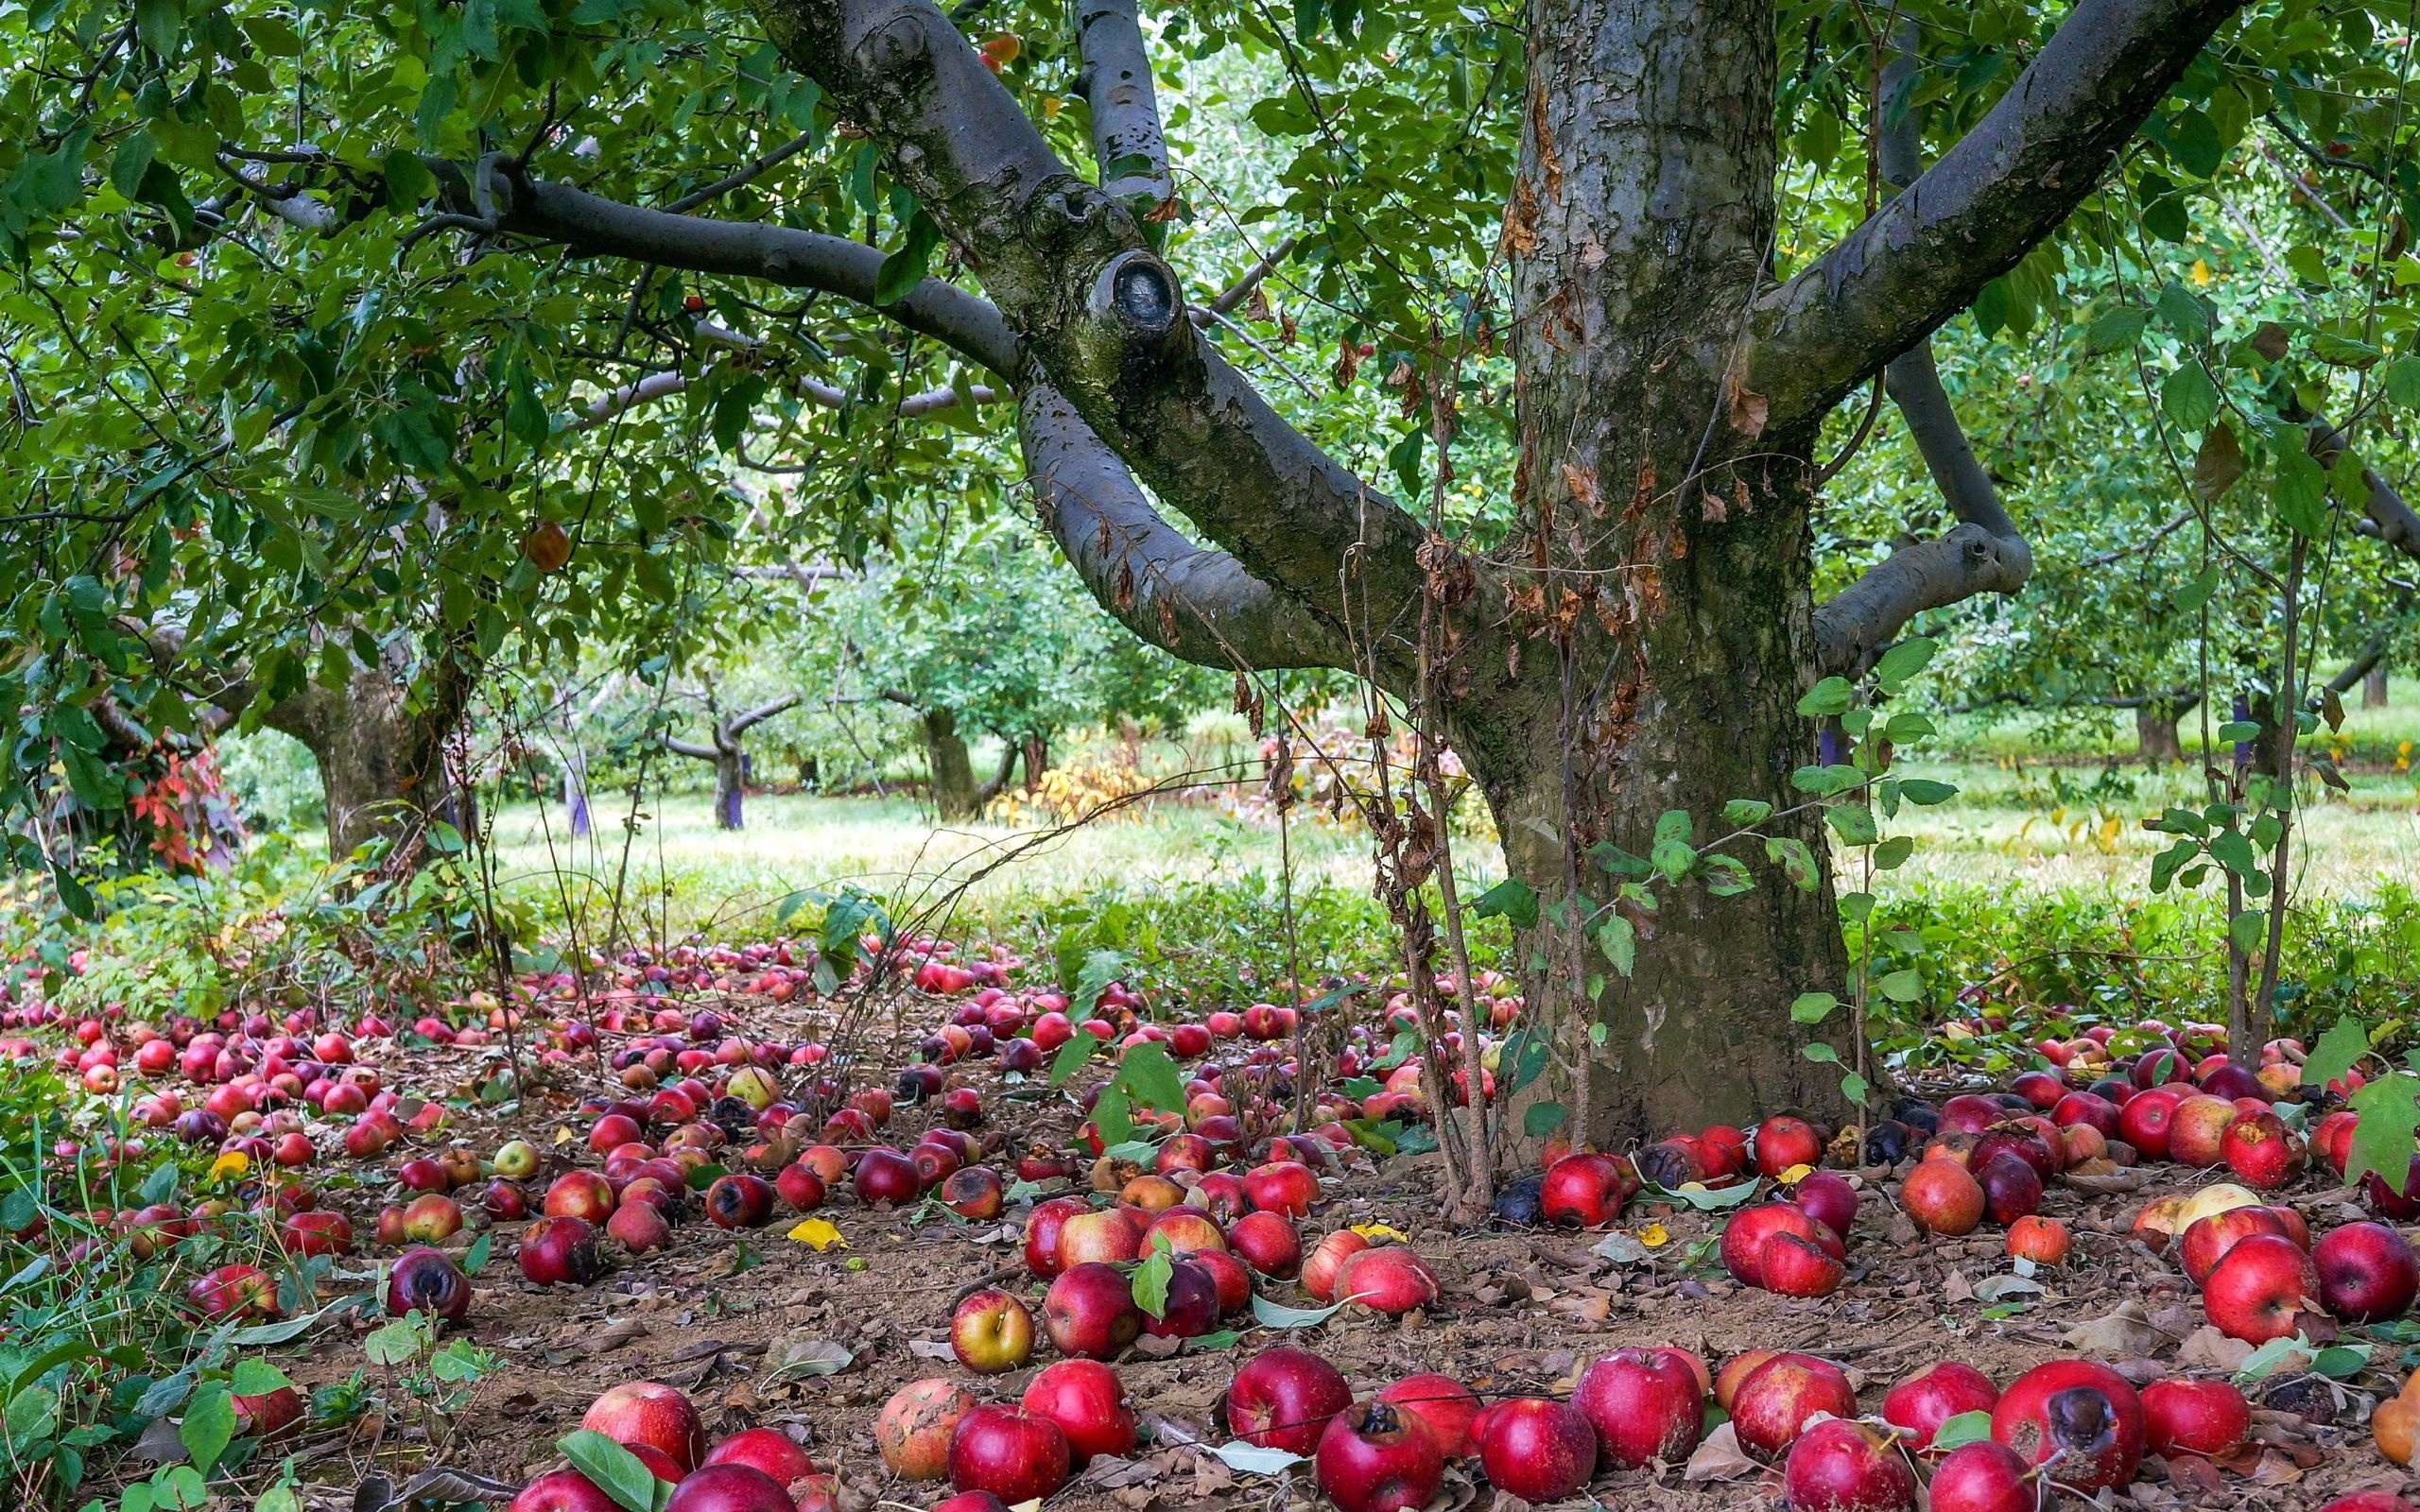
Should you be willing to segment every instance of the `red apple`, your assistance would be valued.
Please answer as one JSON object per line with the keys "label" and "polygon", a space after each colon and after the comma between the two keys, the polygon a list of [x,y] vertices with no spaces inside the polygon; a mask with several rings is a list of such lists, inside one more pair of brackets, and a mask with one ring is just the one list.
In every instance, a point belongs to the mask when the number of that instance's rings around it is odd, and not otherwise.
{"label": "red apple", "polygon": [[575,1170],[558,1177],[548,1187],[542,1205],[542,1212],[548,1217],[573,1217],[593,1225],[600,1225],[612,1214],[615,1202],[614,1189],[605,1177],[596,1172]]}
{"label": "red apple", "polygon": [[1965,1444],[1948,1453],[1934,1469],[1927,1489],[1932,1512],[2038,1512],[2043,1501],[2039,1473],[2009,1447],[1990,1439]]}
{"label": "red apple", "polygon": [[1920,1452],[1929,1448],[1941,1425],[1949,1418],[1968,1412],[1992,1410],[2000,1395],[1988,1377],[1975,1367],[1957,1362],[1940,1362],[1893,1387],[1884,1400],[1880,1415],[1887,1423],[1907,1433],[1912,1447]]}
{"label": "red apple", "polygon": [[1305,1455],[1313,1453],[1329,1419],[1351,1404],[1353,1396],[1341,1374],[1324,1358],[1294,1346],[1276,1346],[1262,1351],[1237,1370],[1225,1397],[1227,1420],[1238,1437],[1256,1446]]}
{"label": "red apple", "polygon": [[1437,1442],[1444,1459],[1457,1459],[1473,1451],[1471,1422],[1481,1408],[1478,1398],[1466,1384],[1452,1377],[1436,1373],[1423,1373],[1403,1378],[1382,1390],[1377,1400],[1395,1405],[1420,1418]]}
{"label": "red apple", "polygon": [[989,1491],[1011,1505],[1053,1495],[1066,1482],[1071,1463],[1070,1445],[1055,1420],[1021,1407],[988,1405],[977,1407],[959,1423],[948,1452],[948,1473],[955,1492]]}
{"label": "red apple", "polygon": [[852,1175],[852,1191],[859,1203],[868,1206],[885,1205],[897,1206],[912,1202],[923,1193],[923,1183],[913,1160],[893,1148],[878,1147],[864,1151]]}
{"label": "red apple", "polygon": [[1399,1315],[1437,1300],[1439,1280],[1425,1260],[1408,1246],[1390,1245],[1364,1249],[1348,1256],[1337,1271],[1333,1300],[1346,1301],[1390,1315]]}
{"label": "red apple", "polygon": [[565,1469],[539,1476],[515,1495],[506,1512],[624,1512],[618,1503],[579,1472]]}
{"label": "red apple", "polygon": [[2083,1360],[2056,1360],[2024,1372],[2007,1388],[1993,1410],[1992,1435],[2051,1479],[2087,1493],[2131,1482],[2146,1446],[2143,1410],[2133,1386],[2108,1367]]}
{"label": "red apple", "polygon": [[1038,1373],[1024,1391],[1022,1406],[1059,1424],[1068,1442],[1072,1467],[1080,1468],[1094,1457],[1117,1457],[1132,1452],[1136,1437],[1136,1416],[1127,1402],[1122,1381],[1113,1367],[1092,1360],[1077,1359],[1054,1363]]}
{"label": "red apple", "polygon": [[1697,1376],[1687,1364],[1665,1352],[1642,1349],[1619,1349],[1598,1360],[1581,1376],[1571,1400],[1596,1433],[1599,1460],[1616,1469],[1634,1469],[1652,1460],[1682,1462],[1696,1449],[1703,1422],[1704,1394]]}
{"label": "red apple", "polygon": [[1044,1327],[1054,1348],[1063,1354],[1101,1360],[1112,1359],[1132,1342],[1143,1327],[1143,1314],[1133,1299],[1129,1277],[1113,1265],[1098,1262],[1086,1262],[1070,1266],[1052,1281],[1044,1303]]}
{"label": "red apple", "polygon": [[1909,1512],[1915,1506],[1916,1480],[1892,1435],[1853,1420],[1833,1419],[1811,1426],[1791,1444],[1785,1463],[1784,1483],[1787,1503],[1795,1512]]}
{"label": "red apple", "polygon": [[1226,1237],[1229,1248],[1259,1274],[1276,1280],[1290,1279],[1302,1270],[1303,1253],[1299,1235],[1291,1222],[1280,1213],[1255,1212],[1239,1217],[1227,1228]]}
{"label": "red apple", "polygon": [[1337,1281],[1346,1262],[1370,1247],[1370,1240],[1352,1229],[1340,1229],[1322,1237],[1303,1263],[1300,1280],[1305,1290],[1323,1304],[1338,1301]]}
{"label": "red apple", "polygon": [[2222,1210],[2198,1219],[2186,1228],[2178,1243],[2179,1259],[2188,1278],[2198,1286],[2205,1283],[2209,1275],[2228,1250],[2243,1239],[2256,1233],[2285,1236],[2285,1224],[2273,1211],[2262,1207],[2247,1206]]}
{"label": "red apple", "polygon": [[2167,1458],[2187,1452],[2213,1458],[2227,1455],[2243,1443],[2250,1430],[2250,1405],[2240,1391],[2225,1381],[2164,1380],[2152,1382],[2140,1390],[2139,1399],[2146,1425],[2147,1449]]}
{"label": "red apple", "polygon": [[648,1446],[666,1455],[685,1476],[702,1461],[706,1447],[703,1423],[696,1408],[681,1391],[656,1382],[635,1382],[616,1385],[598,1397],[583,1414],[579,1426],[624,1444]]}
{"label": "red apple", "polygon": [[2161,1088],[2142,1092],[2126,1103],[2119,1114],[2119,1135],[2146,1160],[2166,1160],[2169,1153],[2169,1124],[2183,1095],[2174,1091]]}
{"label": "red apple", "polygon": [[995,1374],[1022,1367],[1031,1356],[1034,1333],[1033,1318],[1023,1302],[1009,1293],[994,1287],[973,1293],[959,1303],[952,1315],[951,1345],[959,1363],[979,1374]]}
{"label": "red apple", "polygon": [[892,1473],[909,1481],[936,1481],[948,1473],[951,1443],[959,1422],[977,1406],[974,1396],[953,1382],[940,1377],[914,1382],[890,1397],[877,1417],[873,1436],[882,1458]]}
{"label": "red apple", "polygon": [[1922,1160],[1901,1184],[1900,1203],[1919,1228],[1954,1238],[1971,1232],[1981,1220],[1987,1203],[1983,1189],[1965,1167],[1950,1160],[1932,1158]]}
{"label": "red apple", "polygon": [[732,1435],[714,1446],[705,1456],[704,1465],[743,1464],[758,1469],[783,1487],[816,1472],[812,1459],[796,1443],[777,1430],[768,1427],[755,1427]]}
{"label": "red apple", "polygon": [[796,1512],[796,1507],[785,1486],[756,1468],[742,1463],[706,1466],[683,1477],[673,1488],[663,1512]]}
{"label": "red apple", "polygon": [[1839,1173],[1819,1171],[1811,1173],[1789,1189],[1788,1200],[1806,1211],[1845,1242],[1858,1212],[1859,1204],[1859,1191]]}
{"label": "red apple", "polygon": [[1259,1166],[1243,1177],[1246,1195],[1255,1209],[1298,1218],[1306,1214],[1311,1205],[1320,1198],[1319,1179],[1309,1167],[1294,1160],[1277,1160]]}
{"label": "red apple", "polygon": [[1061,1267],[1057,1256],[1058,1241],[1065,1221],[1070,1217],[1089,1211],[1088,1205],[1080,1198],[1058,1197],[1037,1204],[1028,1218],[1024,1234],[1023,1255],[1028,1272],[1036,1278],[1046,1279],[1057,1275]]}
{"label": "red apple", "polygon": [[2373,1222],[2360,1222],[2342,1226],[2322,1238],[2311,1252],[2322,1303],[2338,1318],[2354,1323],[2378,1322],[2402,1316],[2420,1295],[2420,1262],[2408,1242],[2394,1228]]}
{"label": "red apple", "polygon": [[1754,1132],[1754,1158],[1759,1174],[1776,1179],[1784,1172],[1797,1166],[1814,1166],[1821,1162],[1824,1148],[1822,1133],[1807,1122],[1782,1114],[1764,1120]]}
{"label": "red apple", "polygon": [[2321,1308],[2317,1298],[2320,1288],[2311,1259],[2283,1235],[2257,1232],[2241,1239],[2226,1251],[2204,1282],[2204,1299],[2211,1323],[2229,1335],[2256,1345],[2297,1332],[2301,1314]]}
{"label": "red apple", "polygon": [[2304,1149],[2300,1137],[2292,1133],[2273,1112],[2263,1111],[2239,1118],[2226,1127],[2221,1142],[2226,1164],[2246,1184],[2259,1191],[2274,1191],[2286,1185],[2303,1168]]}
{"label": "red apple", "polygon": [[1618,1217],[1627,1199],[1619,1163],[1609,1156],[1589,1152],[1566,1156],[1547,1169],[1540,1189],[1540,1211],[1547,1222],[1565,1228],[1598,1228]]}
{"label": "red apple", "polygon": [[1114,1208],[1072,1213],[1062,1221],[1055,1256],[1062,1272],[1082,1263],[1126,1264],[1140,1258],[1144,1225],[1124,1208]]}
{"label": "red apple", "polygon": [[1472,1425],[1486,1477],[1499,1491],[1535,1504],[1559,1502],[1577,1495],[1595,1476],[1599,1449],[1596,1435],[1585,1416],[1569,1404],[1540,1398],[1516,1398],[1492,1403]]}
{"label": "red apple", "polygon": [[1855,1394],[1844,1373],[1831,1363],[1805,1354],[1782,1353],[1765,1362],[1737,1384],[1730,1406],[1735,1432],[1742,1448],[1751,1453],[1771,1460],[1797,1437],[1808,1418],[1821,1412],[1843,1418],[1856,1417]]}
{"label": "red apple", "polygon": [[1439,1444],[1419,1418],[1392,1404],[1373,1400],[1354,1403],[1329,1420],[1314,1452],[1316,1483],[1341,1512],[1399,1512],[1425,1507],[1442,1483],[1443,1459]]}

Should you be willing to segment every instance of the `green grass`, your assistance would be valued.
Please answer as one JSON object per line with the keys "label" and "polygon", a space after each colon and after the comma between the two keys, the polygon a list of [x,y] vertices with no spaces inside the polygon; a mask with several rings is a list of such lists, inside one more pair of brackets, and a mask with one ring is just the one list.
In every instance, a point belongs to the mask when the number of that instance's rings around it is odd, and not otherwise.
{"label": "green grass", "polygon": [[[954,905],[959,918],[1021,914],[1104,889],[1165,886],[1280,872],[1282,838],[1273,825],[1233,818],[1205,799],[1160,801],[1135,815],[1053,834],[987,823],[938,828],[920,805],[902,799],[761,795],[748,799],[746,831],[716,831],[705,793],[661,794],[643,815],[628,851],[624,913],[641,936],[764,931],[779,900],[797,890],[855,885],[913,909],[933,906],[963,885]],[[1913,767],[1959,785],[1961,797],[1933,810],[1906,809],[1892,828],[1919,841],[1909,866],[1879,880],[1886,894],[1932,884],[2080,891],[2120,899],[2147,898],[2150,860],[2167,842],[2139,824],[2169,803],[2199,802],[2201,786],[2184,767],[2152,774],[2130,764],[2102,767],[1965,761]],[[2349,796],[2323,792],[2306,812],[2295,866],[2301,894],[2360,901],[2374,897],[2382,882],[2420,880],[2420,793],[2409,773],[2356,773]],[[576,846],[562,833],[561,811],[519,804],[495,815],[499,880],[555,917],[568,894],[593,919],[602,916],[622,866],[623,811],[600,805],[597,833]],[[1367,892],[1370,875],[1366,834],[1298,808],[1287,837],[1296,884]],[[1457,842],[1457,870],[1478,880],[1500,874],[1501,857],[1491,844],[1466,838]]]}

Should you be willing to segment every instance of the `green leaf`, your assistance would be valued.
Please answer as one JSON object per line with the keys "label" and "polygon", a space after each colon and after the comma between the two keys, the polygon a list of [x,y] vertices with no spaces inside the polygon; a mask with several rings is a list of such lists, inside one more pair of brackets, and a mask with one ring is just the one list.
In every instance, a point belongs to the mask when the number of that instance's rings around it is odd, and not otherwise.
{"label": "green leaf", "polygon": [[1896,1003],[1907,1004],[1918,1001],[1923,995],[1923,985],[1920,973],[1911,968],[1888,972],[1876,980],[1875,986],[1884,996]]}
{"label": "green leaf", "polygon": [[2325,532],[2325,475],[2318,462],[2298,446],[2278,447],[2271,498],[2276,516],[2283,523],[2307,537],[2318,538]]}
{"label": "green leaf", "polygon": [[466,1275],[475,1277],[485,1268],[490,1257],[493,1230],[482,1231],[466,1251],[462,1263],[462,1269]]}
{"label": "green leaf", "polygon": [[1167,1249],[1156,1248],[1141,1262],[1132,1278],[1132,1290],[1134,1302],[1145,1314],[1155,1319],[1165,1317],[1168,1290],[1173,1272],[1173,1263]]}
{"label": "green leaf", "polygon": [[2180,430],[2198,433],[2217,415],[2220,397],[2214,383],[2199,362],[2188,361],[2171,371],[2161,385],[2160,402],[2162,411]]}
{"label": "green leaf", "polygon": [[1133,960],[1124,953],[1116,950],[1096,949],[1087,954],[1071,998],[1070,1016],[1089,1015],[1097,1009],[1100,996],[1111,984],[1121,980],[1133,970]]}
{"label": "green leaf", "polygon": [[1757,799],[1735,799],[1726,802],[1722,810],[1722,818],[1725,823],[1737,829],[1752,828],[1764,822],[1774,811],[1772,803]]}
{"label": "green leaf", "polygon": [[1168,1112],[1181,1110],[1184,1105],[1184,1078],[1163,1044],[1153,1041],[1145,1041],[1127,1050],[1122,1057],[1118,1078],[1134,1102],[1156,1111]]}
{"label": "green leaf", "polygon": [[7,1439],[11,1446],[29,1446],[35,1441],[49,1436],[56,1423],[59,1405],[59,1393],[46,1386],[33,1386],[16,1392],[9,1400],[4,1415],[0,1415],[0,1424],[5,1426]]}
{"label": "green leaf", "polygon": [[1780,836],[1767,839],[1765,848],[1768,860],[1777,866],[1791,882],[1805,891],[1813,892],[1821,886],[1821,873],[1810,849],[1803,842],[1793,837]]}
{"label": "green leaf", "polygon": [[1823,1022],[1840,1005],[1840,1000],[1832,993],[1821,991],[1810,991],[1800,994],[1792,1003],[1789,1011],[1792,1022],[1809,1024]]}
{"label": "green leaf", "polygon": [[629,1450],[605,1435],[581,1428],[558,1440],[558,1449],[579,1472],[586,1477],[628,1512],[655,1512],[657,1481],[652,1471]]}
{"label": "green leaf", "polygon": [[2413,1156],[2415,1138],[2420,1136],[2420,1081],[2397,1072],[2372,1080],[2351,1095],[2347,1105],[2360,1118],[2349,1147],[2344,1181],[2347,1186],[2357,1186],[2365,1173],[2377,1172],[2398,1190]]}
{"label": "green leaf", "polygon": [[2124,307],[2105,312],[2094,319],[2086,329],[2083,339],[2084,350],[2089,354],[2102,354],[2136,345],[2148,324],[2151,311],[2141,308]]}
{"label": "green leaf", "polygon": [[1607,913],[1594,927],[1593,934],[1596,943],[1608,961],[1622,977],[1629,978],[1634,972],[1636,942],[1634,927],[1627,917],[1616,911]]}
{"label": "green leaf", "polygon": [[878,268],[873,301],[878,306],[893,304],[911,292],[925,279],[930,255],[942,242],[939,226],[920,209],[911,220],[904,245],[887,256]]}
{"label": "green leaf", "polygon": [[2388,364],[2379,375],[2387,396],[2394,404],[2406,408],[2420,408],[2420,357],[2403,357]]}
{"label": "green leaf", "polygon": [[198,1387],[188,1401],[179,1431],[180,1440],[196,1470],[206,1476],[233,1438],[236,1423],[236,1411],[226,1385],[213,1381]]}
{"label": "green leaf", "polygon": [[135,16],[137,34],[143,45],[154,54],[164,59],[172,56],[176,49],[184,26],[184,9],[182,0],[136,0]]}
{"label": "green leaf", "polygon": [[1797,701],[1796,712],[1802,715],[1811,717],[1837,715],[1847,712],[1854,702],[1854,688],[1847,679],[1835,675],[1821,679]]}
{"label": "green leaf", "polygon": [[1563,1125],[1568,1117],[1568,1108],[1563,1104],[1551,1102],[1541,1102],[1530,1105],[1525,1110],[1523,1120],[1524,1132],[1530,1139],[1542,1139]]}
{"label": "green leaf", "polygon": [[426,1336],[426,1326],[422,1314],[415,1313],[386,1324],[369,1333],[363,1340],[364,1354],[374,1366],[389,1366],[405,1364],[416,1357]]}
{"label": "green leaf", "polygon": [[2322,1087],[2340,1078],[2370,1052],[2371,1042],[2367,1030],[2357,1021],[2348,1016],[2341,1018],[2322,1035],[2304,1064],[2301,1080],[2304,1085]]}
{"label": "green leaf", "polygon": [[1929,663],[1939,649],[1939,642],[1924,636],[1910,636],[1892,645],[1876,662],[1874,673],[1876,681],[1887,691],[1895,692]]}
{"label": "green leaf", "polygon": [[1876,844],[1880,837],[1876,821],[1870,808],[1861,803],[1838,803],[1825,808],[1824,815],[1827,823],[1845,844],[1852,846],[1865,846]]}
{"label": "green leaf", "polygon": [[1053,1061],[1048,1080],[1053,1087],[1062,1085],[1087,1061],[1102,1042],[1091,1034],[1080,1030],[1062,1045]]}
{"label": "green leaf", "polygon": [[1535,890],[1520,879],[1508,877],[1483,891],[1474,902],[1474,912],[1478,919],[1500,918],[1508,919],[1517,929],[1532,928],[1537,922],[1539,901]]}
{"label": "green leaf", "polygon": [[244,1396],[263,1395],[284,1387],[291,1387],[293,1383],[281,1368],[264,1359],[251,1358],[238,1361],[231,1372],[229,1385],[233,1394]]}
{"label": "green leaf", "polygon": [[1931,1443],[1931,1451],[1943,1453],[1966,1444],[1988,1440],[1991,1436],[1992,1415],[1987,1411],[1978,1410],[1954,1415],[1943,1420],[1936,1429]]}
{"label": "green leaf", "polygon": [[1653,845],[1650,858],[1653,867],[1668,880],[1678,881],[1687,876],[1696,865],[1697,851],[1689,845],[1678,839],[1659,839]]}
{"label": "green leaf", "polygon": [[2257,952],[2265,941],[2268,919],[2266,910],[2245,909],[2229,920],[2226,936],[2237,949],[2248,954]]}
{"label": "green leaf", "polygon": [[1887,870],[1896,869],[1910,858],[1914,848],[1913,837],[1901,835],[1886,839],[1875,849],[1874,863],[1878,869]]}
{"label": "green leaf", "polygon": [[1802,1052],[1805,1058],[1812,1062],[1838,1064],[1839,1060],[1838,1051],[1831,1044],[1818,1040],[1806,1045]]}
{"label": "green leaf", "polygon": [[1251,1301],[1254,1318],[1263,1327],[1283,1330],[1295,1330],[1314,1327],[1326,1321],[1341,1309],[1341,1303],[1312,1309],[1301,1309],[1283,1306],[1255,1294]]}
{"label": "green leaf", "polygon": [[2322,362],[2330,365],[2363,369],[2382,360],[2386,354],[2378,348],[2365,342],[2325,332],[2312,335],[2309,344],[2312,354]]}
{"label": "green leaf", "polygon": [[1932,780],[1911,778],[1901,780],[1900,790],[1903,799],[1920,806],[1935,806],[1957,796],[1959,789],[1951,784]]}
{"label": "green leaf", "polygon": [[1871,1088],[1865,1078],[1852,1071],[1842,1076],[1841,1090],[1843,1098],[1852,1104],[1863,1105]]}

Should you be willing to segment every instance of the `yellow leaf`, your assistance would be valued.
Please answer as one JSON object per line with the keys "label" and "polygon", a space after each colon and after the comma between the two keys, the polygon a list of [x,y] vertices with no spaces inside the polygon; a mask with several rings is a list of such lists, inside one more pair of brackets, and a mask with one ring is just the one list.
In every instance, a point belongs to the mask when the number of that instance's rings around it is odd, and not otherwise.
{"label": "yellow leaf", "polygon": [[249,1171],[251,1164],[250,1158],[242,1151],[229,1151],[219,1156],[209,1170],[208,1179],[215,1182],[242,1177]]}
{"label": "yellow leaf", "polygon": [[846,1249],[847,1244],[835,1225],[824,1218],[808,1218],[788,1231],[786,1237],[792,1240],[809,1245],[819,1252],[837,1246]]}
{"label": "yellow leaf", "polygon": [[2207,287],[2212,281],[2212,273],[2205,259],[2198,259],[2191,265],[2190,273],[2191,280],[2197,287]]}
{"label": "yellow leaf", "polygon": [[1812,1174],[1813,1169],[1811,1165],[1802,1162],[1788,1168],[1780,1174],[1779,1179],[1783,1185],[1793,1185]]}
{"label": "yellow leaf", "polygon": [[1670,1236],[1665,1227],[1659,1223],[1651,1223],[1638,1230],[1637,1236],[1642,1245],[1650,1248],[1659,1247],[1668,1242]]}
{"label": "yellow leaf", "polygon": [[1399,1230],[1381,1222],[1354,1226],[1352,1231],[1374,1242],[1382,1240],[1409,1244],[1409,1236]]}
{"label": "yellow leaf", "polygon": [[559,1128],[553,1142],[558,1146],[572,1142],[576,1137],[573,1131],[567,1127]]}

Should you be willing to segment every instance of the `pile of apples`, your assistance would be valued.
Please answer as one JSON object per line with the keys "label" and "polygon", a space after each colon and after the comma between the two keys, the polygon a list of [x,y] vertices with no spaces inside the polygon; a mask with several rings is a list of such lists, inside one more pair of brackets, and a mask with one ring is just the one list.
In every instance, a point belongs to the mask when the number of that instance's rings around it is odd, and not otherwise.
{"label": "pile of apples", "polygon": [[[743,1430],[710,1445],[698,1409],[679,1390],[650,1381],[617,1385],[596,1399],[583,1415],[579,1427],[617,1442],[671,1489],[664,1512],[835,1512],[838,1482],[788,1437],[769,1426]],[[624,1512],[609,1494],[578,1469],[565,1469],[543,1474],[524,1487],[510,1504],[510,1512]]]}

